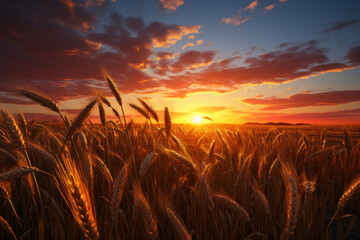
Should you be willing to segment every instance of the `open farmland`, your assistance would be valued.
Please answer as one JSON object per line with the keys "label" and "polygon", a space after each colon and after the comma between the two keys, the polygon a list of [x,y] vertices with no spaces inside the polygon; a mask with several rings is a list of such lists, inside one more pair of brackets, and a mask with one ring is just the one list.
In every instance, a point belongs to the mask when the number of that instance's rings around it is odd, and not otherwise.
{"label": "open farmland", "polygon": [[[359,219],[360,207],[358,190],[360,186],[360,163],[359,126],[274,126],[270,127],[208,124],[190,125],[176,125],[171,123],[171,115],[166,107],[163,122],[146,102],[132,106],[148,120],[143,124],[126,123],[116,109],[123,109],[120,94],[117,106],[113,106],[102,96],[98,96],[85,107],[74,120],[70,120],[51,99],[37,93],[22,89],[21,93],[62,116],[64,123],[27,122],[21,114],[16,119],[4,109],[1,113],[2,120],[0,144],[1,168],[0,180],[1,198],[1,239],[323,239],[359,239]],[[119,118],[117,122],[105,120],[104,107],[111,108]],[[87,118],[93,111],[100,111],[101,123],[97,124],[89,123]],[[115,87],[112,93],[118,94]],[[112,83],[108,77],[110,88]]]}

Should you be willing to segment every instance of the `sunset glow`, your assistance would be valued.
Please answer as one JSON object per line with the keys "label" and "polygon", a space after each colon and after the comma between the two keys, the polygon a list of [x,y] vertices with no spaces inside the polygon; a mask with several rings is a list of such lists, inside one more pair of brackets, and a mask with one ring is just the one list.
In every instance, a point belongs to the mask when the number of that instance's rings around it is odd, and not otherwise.
{"label": "sunset glow", "polygon": [[201,123],[201,119],[203,119],[199,116],[195,116],[193,120],[193,123],[196,124],[197,124]]}
{"label": "sunset glow", "polygon": [[[175,123],[193,123],[194,114],[208,116],[218,123],[277,122],[324,124],[356,124],[360,116],[360,37],[358,11],[360,7],[360,1],[331,1],[326,3],[319,1],[312,2],[295,0],[247,1],[235,1],[221,4],[217,1],[156,0],[148,1],[100,1],[56,0],[45,4],[31,4],[27,2],[2,1],[0,5],[3,30],[0,44],[2,63],[0,67],[0,99],[12,113],[23,112],[27,119],[35,117],[49,120],[60,121],[59,116],[21,97],[15,89],[17,85],[29,86],[51,96],[70,117],[75,117],[95,91],[102,91],[113,105],[116,101],[107,87],[100,67],[104,67],[120,88],[127,118],[143,124],[146,119],[128,105],[138,98],[146,99],[159,114],[167,105]],[[111,109],[105,109],[108,118],[117,119]],[[91,121],[99,122],[99,116],[96,112]]]}
{"label": "sunset glow", "polygon": [[37,239],[98,240],[107,239],[156,240],[179,239],[189,240],[234,239],[360,239],[360,179],[360,0],[225,0],[0,0],[0,206],[0,239]]}

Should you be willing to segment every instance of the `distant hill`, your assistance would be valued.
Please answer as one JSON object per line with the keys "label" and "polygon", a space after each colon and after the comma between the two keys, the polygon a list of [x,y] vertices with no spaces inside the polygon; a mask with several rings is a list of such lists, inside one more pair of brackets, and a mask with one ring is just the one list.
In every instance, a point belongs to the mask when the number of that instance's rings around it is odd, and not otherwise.
{"label": "distant hill", "polygon": [[298,123],[294,124],[281,122],[270,122],[264,123],[252,122],[248,122],[243,124],[244,125],[267,125],[265,126],[274,125],[291,126],[297,126],[310,125],[312,124],[302,123]]}

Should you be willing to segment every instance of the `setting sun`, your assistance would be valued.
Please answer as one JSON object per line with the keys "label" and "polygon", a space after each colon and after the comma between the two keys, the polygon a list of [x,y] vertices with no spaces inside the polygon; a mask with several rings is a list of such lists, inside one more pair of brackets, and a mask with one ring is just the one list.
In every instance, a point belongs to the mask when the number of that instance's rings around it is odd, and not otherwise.
{"label": "setting sun", "polygon": [[199,116],[195,116],[193,120],[194,125],[195,124],[199,124],[201,121],[201,117]]}

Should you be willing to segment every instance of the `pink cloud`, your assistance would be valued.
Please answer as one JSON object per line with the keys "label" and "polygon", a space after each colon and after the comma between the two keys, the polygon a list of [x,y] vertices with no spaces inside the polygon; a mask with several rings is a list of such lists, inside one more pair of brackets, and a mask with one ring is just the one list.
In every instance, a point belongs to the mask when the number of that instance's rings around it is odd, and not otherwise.
{"label": "pink cloud", "polygon": [[189,43],[185,44],[182,48],[182,50],[183,50],[188,47],[192,47],[196,45],[193,43]]}
{"label": "pink cloud", "polygon": [[226,23],[227,25],[238,26],[241,24],[246,22],[252,18],[250,17],[243,18],[242,16],[238,15],[234,15],[233,17],[229,18],[223,18],[221,21],[221,23]]}
{"label": "pink cloud", "polygon": [[266,106],[261,110],[276,110],[292,108],[311,106],[331,106],[353,102],[360,101],[360,90],[349,90],[345,91],[336,91],[320,93],[313,93],[305,92],[293,95],[287,98],[279,98],[275,97],[267,98],[249,98],[241,101],[253,105],[262,105]]}
{"label": "pink cloud", "polygon": [[[192,86],[206,86],[207,91],[224,92],[230,92],[238,89],[239,85],[250,84],[272,83],[276,84],[280,83],[293,81],[300,78],[306,78],[329,72],[339,72],[358,67],[357,60],[356,48],[351,48],[346,56],[353,65],[348,65],[341,63],[331,63],[327,55],[328,49],[317,47],[317,41],[312,40],[305,43],[291,44],[271,52],[261,54],[256,57],[249,57],[244,60],[245,66],[239,66],[232,63],[240,57],[226,59],[224,62],[213,62],[200,71],[194,72],[187,71],[181,76],[169,76],[162,81],[164,87],[182,92],[176,96],[182,95],[188,90],[190,94],[195,91]],[[179,70],[184,70],[184,67]]]}
{"label": "pink cloud", "polygon": [[215,55],[215,51],[205,51],[201,52],[197,51],[187,51],[179,56],[177,60],[170,66],[172,70],[172,72],[177,73],[181,72],[187,69],[194,69],[208,65],[213,61]]}
{"label": "pink cloud", "polygon": [[273,9],[274,9],[274,6],[276,5],[272,4],[267,6],[264,8],[263,14],[264,13],[268,12]]}
{"label": "pink cloud", "polygon": [[184,4],[184,1],[182,0],[159,0],[159,3],[162,8],[170,11],[176,11],[178,7]]}
{"label": "pink cloud", "polygon": [[258,1],[256,0],[252,2],[243,10],[247,10],[254,11],[258,4]]}

